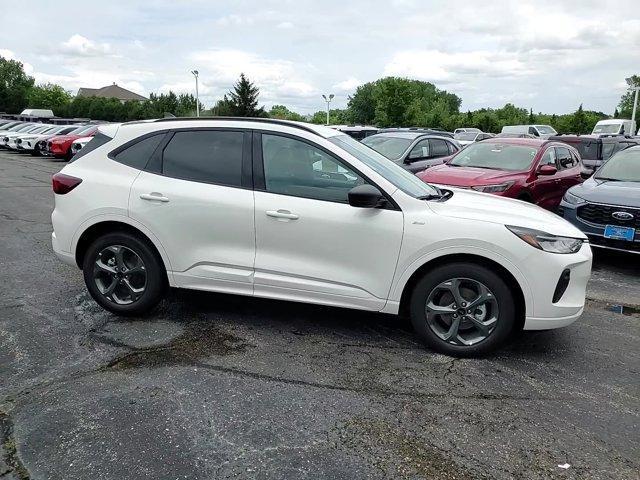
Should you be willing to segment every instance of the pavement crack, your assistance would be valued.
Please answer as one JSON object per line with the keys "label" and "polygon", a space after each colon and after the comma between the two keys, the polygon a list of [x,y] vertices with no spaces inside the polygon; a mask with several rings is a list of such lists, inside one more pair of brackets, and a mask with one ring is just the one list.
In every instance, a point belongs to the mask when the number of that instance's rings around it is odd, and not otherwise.
{"label": "pavement crack", "polygon": [[13,428],[13,423],[9,415],[5,411],[0,411],[0,446],[2,450],[2,456],[5,463],[8,468],[5,472],[0,472],[0,477],[12,474],[19,480],[28,480],[31,478],[29,472],[22,462],[17,451],[17,444],[14,435]]}

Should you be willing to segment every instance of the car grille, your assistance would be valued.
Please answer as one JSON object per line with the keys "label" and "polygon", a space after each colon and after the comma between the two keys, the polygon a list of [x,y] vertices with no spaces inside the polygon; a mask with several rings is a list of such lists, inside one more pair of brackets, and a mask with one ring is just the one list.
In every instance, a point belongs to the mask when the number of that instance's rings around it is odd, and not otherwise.
{"label": "car grille", "polygon": [[[611,225],[635,228],[640,230],[640,209],[596,204],[589,204],[578,207],[577,212],[577,217],[592,224],[605,225]],[[628,220],[624,220],[616,219],[611,215],[615,212],[626,212],[632,214],[635,218]]]}

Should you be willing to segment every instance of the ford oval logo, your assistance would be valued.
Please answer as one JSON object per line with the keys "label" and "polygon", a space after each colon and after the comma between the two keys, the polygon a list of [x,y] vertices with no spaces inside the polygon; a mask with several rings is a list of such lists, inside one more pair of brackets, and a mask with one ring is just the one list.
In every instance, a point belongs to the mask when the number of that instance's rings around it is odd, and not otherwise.
{"label": "ford oval logo", "polygon": [[612,212],[612,217],[618,220],[624,221],[628,221],[634,219],[634,215],[630,213],[622,211]]}

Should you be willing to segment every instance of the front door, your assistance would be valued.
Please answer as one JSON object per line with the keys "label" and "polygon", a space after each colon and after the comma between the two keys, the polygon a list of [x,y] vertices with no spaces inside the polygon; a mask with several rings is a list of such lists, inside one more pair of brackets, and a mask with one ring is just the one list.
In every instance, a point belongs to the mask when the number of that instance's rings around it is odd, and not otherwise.
{"label": "front door", "polygon": [[142,171],[132,186],[129,205],[131,217],[146,226],[159,240],[165,249],[171,263],[172,275],[176,286],[234,293],[253,294],[253,265],[255,253],[254,201],[250,178],[242,173],[250,170],[251,132],[209,129],[176,131],[166,145],[161,145],[154,155],[159,155],[156,172]]}
{"label": "front door", "polygon": [[551,175],[539,175],[536,170],[545,165],[553,166],[557,168],[556,156],[556,152],[553,146],[549,146],[544,152],[534,173],[536,177],[531,188],[533,197],[536,204],[544,208],[549,209],[553,208],[560,181],[558,173]]}
{"label": "front door", "polygon": [[286,297],[293,300],[375,310],[381,310],[386,302],[401,246],[403,226],[403,213],[391,208],[356,208],[348,204],[348,193],[350,189],[367,181],[345,163],[314,144],[290,137],[267,133],[258,135],[259,168],[263,171],[263,179],[256,179],[255,203],[256,229],[255,295],[269,297]]}

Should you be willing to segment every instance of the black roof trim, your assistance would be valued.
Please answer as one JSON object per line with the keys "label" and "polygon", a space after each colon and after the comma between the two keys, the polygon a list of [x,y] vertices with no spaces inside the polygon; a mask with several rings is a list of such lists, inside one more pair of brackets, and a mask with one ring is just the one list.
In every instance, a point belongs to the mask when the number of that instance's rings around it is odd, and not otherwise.
{"label": "black roof trim", "polygon": [[128,124],[151,123],[182,122],[180,121],[239,121],[261,123],[267,123],[295,128],[309,132],[322,137],[318,132],[311,128],[291,121],[285,120],[254,117],[233,117],[214,116],[210,117],[173,117],[156,119],[149,121],[139,121],[127,122]]}

